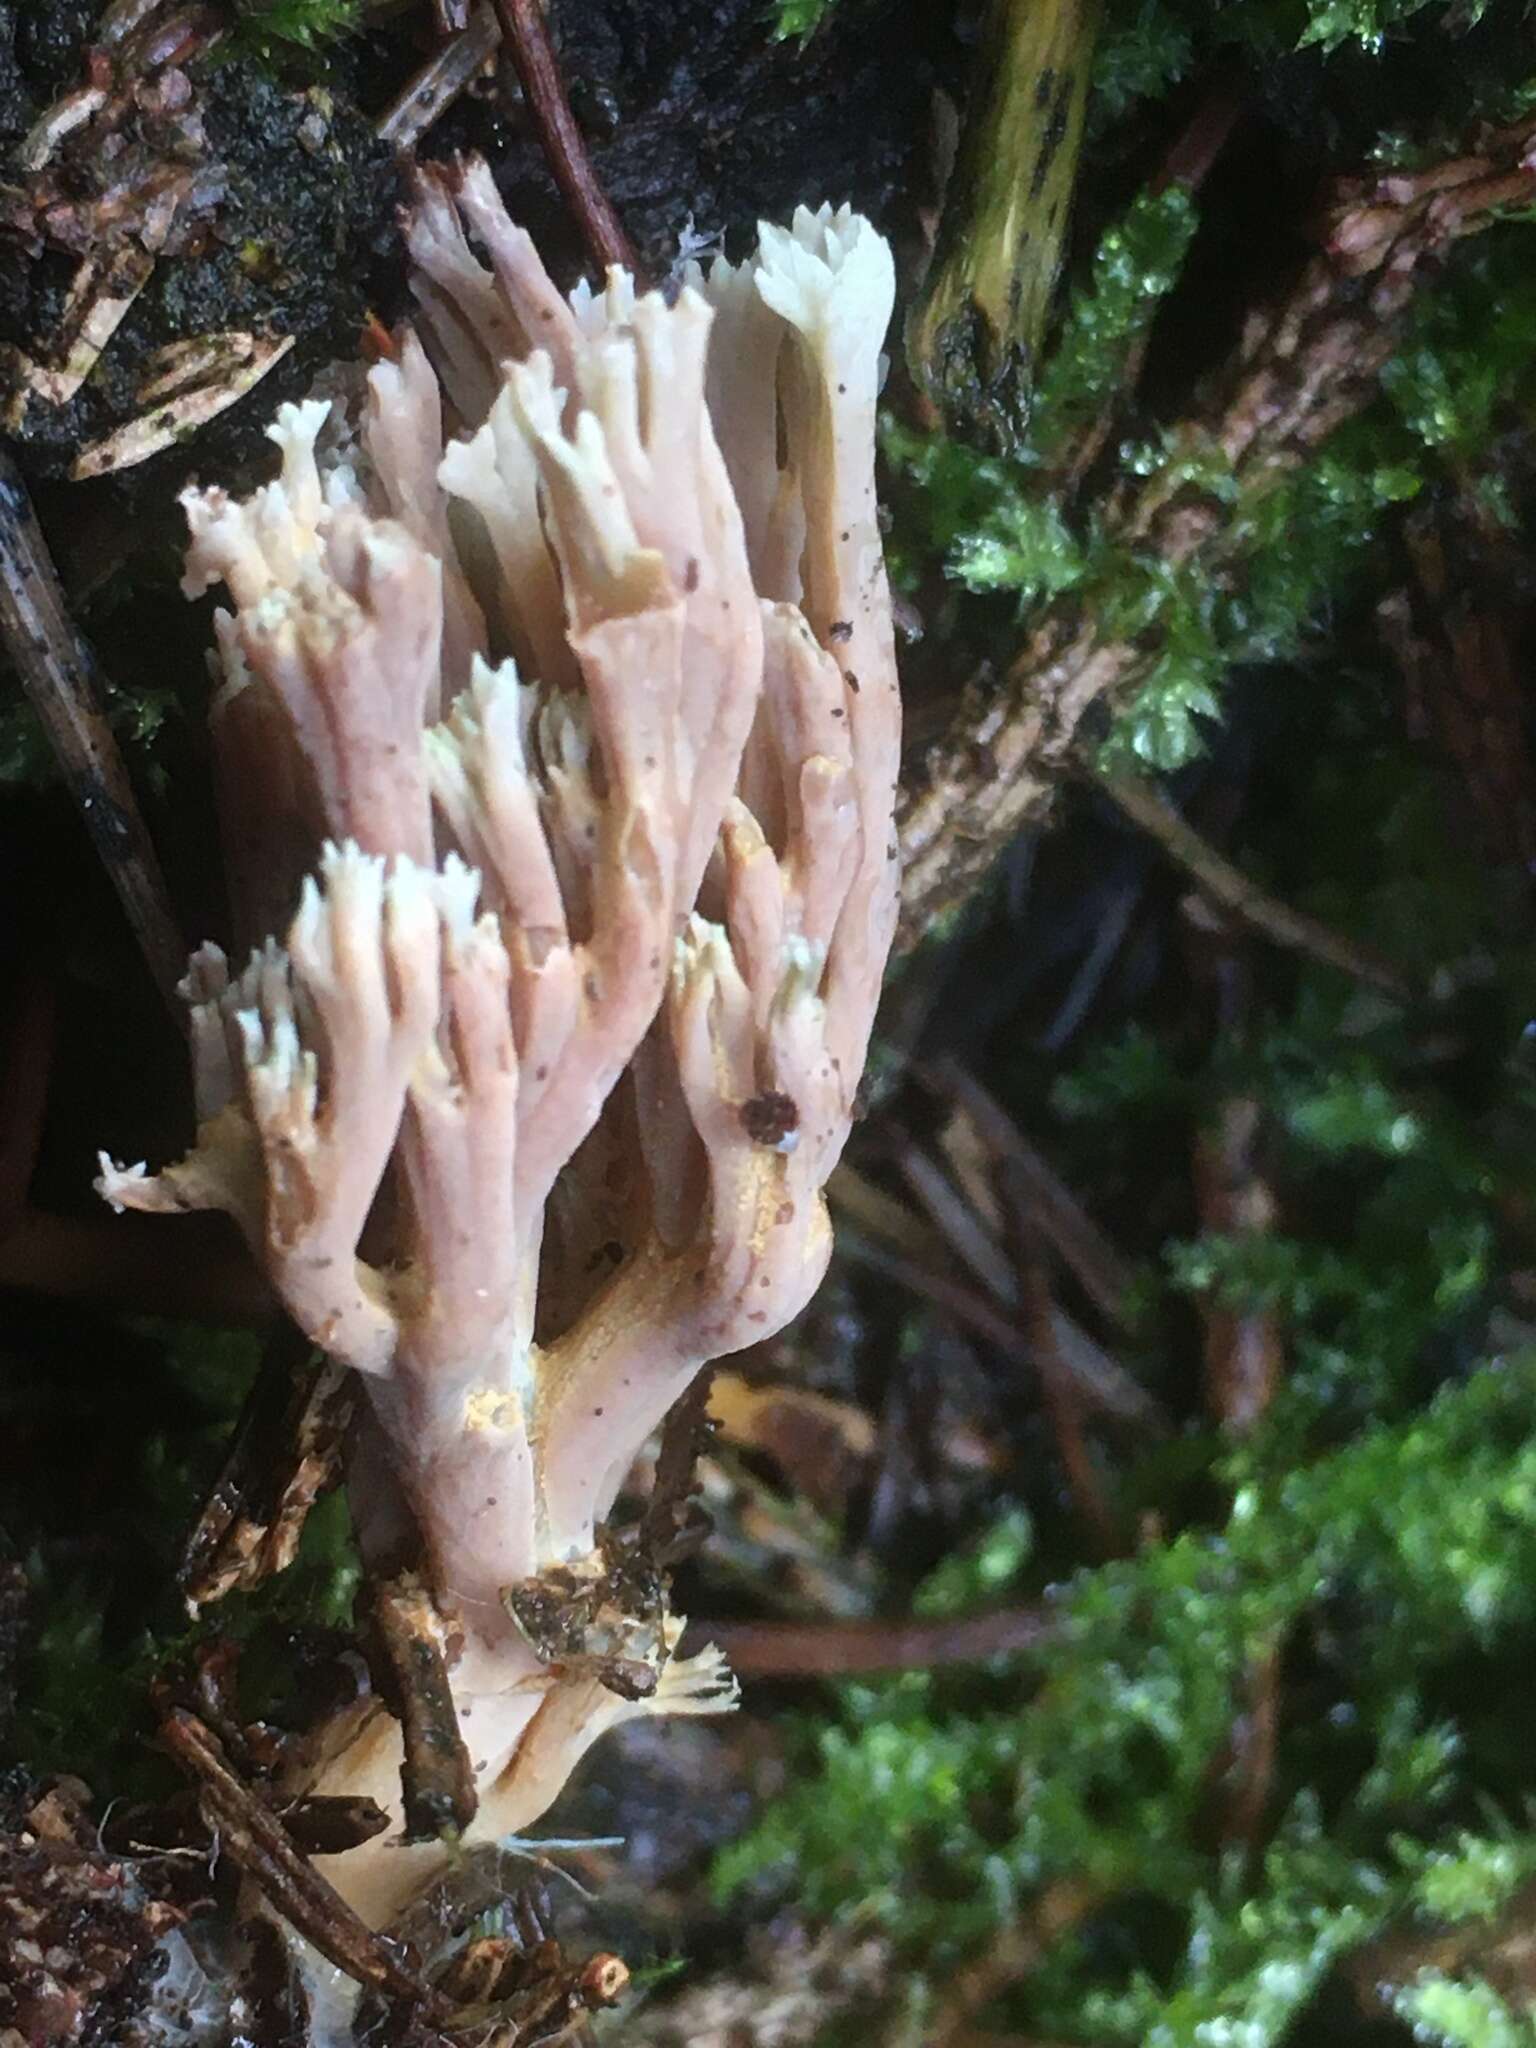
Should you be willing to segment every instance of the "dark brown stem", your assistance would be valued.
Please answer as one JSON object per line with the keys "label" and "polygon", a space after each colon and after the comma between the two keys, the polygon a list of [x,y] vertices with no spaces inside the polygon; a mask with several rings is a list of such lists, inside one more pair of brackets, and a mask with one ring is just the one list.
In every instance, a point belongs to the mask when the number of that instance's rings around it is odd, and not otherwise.
{"label": "dark brown stem", "polygon": [[1157,195],[1178,184],[1192,193],[1197,192],[1228,141],[1244,109],[1246,95],[1240,74],[1231,71],[1215,81],[1165,156],[1157,174],[1150,180],[1150,190]]}
{"label": "dark brown stem", "polygon": [[164,879],[105,712],[94,657],[72,620],[21,474],[7,455],[0,450],[0,634],[29,699],[40,720],[97,851],[115,887],[153,979],[180,1027],[183,1011],[176,992],[188,952],[173,915]]}
{"label": "dark brown stem", "polygon": [[[1239,1683],[1234,1715],[1214,1776],[1211,1819],[1221,1844],[1238,1848],[1250,1861],[1262,1846],[1269,1815],[1281,1712],[1281,1643],[1277,1637],[1255,1651]],[[1214,1121],[1197,1133],[1194,1150],[1194,1187],[1202,1230],[1219,1237],[1261,1238],[1273,1232],[1279,1219],[1278,1205],[1263,1168],[1265,1121],[1262,1105],[1252,1096],[1233,1092],[1218,1101]],[[1284,1327],[1274,1309],[1258,1304],[1236,1308],[1212,1298],[1203,1305],[1206,1401],[1224,1435],[1236,1441],[1259,1426],[1283,1383],[1286,1362]],[[1215,1024],[1220,1035],[1241,1039],[1248,1026],[1249,987],[1244,960],[1227,939],[1214,958]]]}
{"label": "dark brown stem", "polygon": [[577,221],[591,254],[603,268],[618,266],[628,269],[639,283],[641,276],[639,261],[623,225],[597,177],[571,106],[540,0],[493,0],[505,39],[556,182]]}

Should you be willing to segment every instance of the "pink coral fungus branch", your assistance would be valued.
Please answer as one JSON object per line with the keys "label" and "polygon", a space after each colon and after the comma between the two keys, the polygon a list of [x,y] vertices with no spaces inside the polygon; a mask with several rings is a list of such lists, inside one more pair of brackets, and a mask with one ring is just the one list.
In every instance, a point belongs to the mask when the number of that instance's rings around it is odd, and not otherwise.
{"label": "pink coral fungus branch", "polygon": [[[475,1840],[529,1825],[602,1729],[639,1711],[720,1711],[735,1695],[718,1655],[676,1659],[681,1623],[606,1524],[637,1451],[703,1363],[769,1336],[808,1301],[831,1251],[822,1189],[846,1139],[897,909],[892,828],[900,711],[874,489],[875,393],[894,286],[887,245],[848,209],[800,213],[741,265],[691,273],[671,306],[618,270],[562,299],[479,163],[424,175],[408,229],[420,326],[373,375],[350,443],[318,404],[284,408],[273,430],[283,473],[248,499],[191,491],[188,590],[223,582],[214,724],[230,839],[266,834],[244,865],[290,890],[285,929],[236,973],[208,946],[189,969],[199,1133],[191,1155],[155,1176],[103,1162],[101,1191],[120,1207],[227,1210],[312,1342],[365,1376],[371,1400],[348,1480],[362,1545],[377,1566],[422,1572],[452,1643],[451,1685],[476,1764]],[[377,1704],[320,1733],[305,1789],[399,1801],[400,1732]],[[439,1845],[369,1843],[334,1860],[333,1881],[378,1924],[441,1866]]]}

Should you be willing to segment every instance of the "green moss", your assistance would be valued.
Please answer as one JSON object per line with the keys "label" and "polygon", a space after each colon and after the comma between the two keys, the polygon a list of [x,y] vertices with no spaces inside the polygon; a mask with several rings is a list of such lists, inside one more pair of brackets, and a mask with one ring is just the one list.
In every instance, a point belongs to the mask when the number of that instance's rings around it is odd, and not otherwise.
{"label": "green moss", "polygon": [[772,0],[772,33],[775,40],[806,39],[818,28],[836,3],[836,0]]}
{"label": "green moss", "polygon": [[1027,1512],[1020,1507],[1005,1514],[971,1545],[957,1549],[916,1589],[913,1598],[913,1612],[926,1615],[951,1615],[967,1611],[1016,1580],[1028,1560],[1034,1541],[1033,1525]]}
{"label": "green moss", "polygon": [[1131,349],[1144,338],[1161,302],[1176,284],[1195,233],[1197,215],[1193,200],[1182,186],[1173,186],[1161,194],[1142,193],[1100,241],[1094,253],[1087,284],[1070,294],[1058,343],[1038,384],[1030,443],[1038,458],[1048,462],[1064,449],[1070,438],[1090,426],[1118,391]]}
{"label": "green moss", "polygon": [[1088,123],[1090,135],[1113,129],[1138,101],[1159,98],[1187,76],[1195,61],[1198,28],[1165,0],[1124,0],[1108,7],[1096,57]]}
{"label": "green moss", "polygon": [[1414,1984],[1403,1989],[1394,1998],[1394,2007],[1400,2017],[1410,2023],[1418,2040],[1443,2044],[1443,2048],[1528,2048],[1536,2038],[1536,2013],[1529,2009],[1524,2017],[1516,2015],[1490,1985],[1480,1980],[1457,1982],[1439,1972],[1426,1969]]}
{"label": "green moss", "polygon": [[1453,1924],[1491,1917],[1507,1904],[1518,1888],[1536,1874],[1536,1845],[1529,1839],[1511,1835],[1495,1838],[1462,1831],[1453,1843],[1416,1856],[1405,1844],[1405,1859],[1418,1861],[1412,1899],[1417,1909],[1439,1922]]}
{"label": "green moss", "polygon": [[269,61],[284,47],[313,54],[361,27],[369,0],[234,0],[236,24],[233,48]]}
{"label": "green moss", "polygon": [[[1185,1919],[1177,1963],[1135,1964],[1134,1916],[1108,1946],[1130,1960],[1116,1985],[1069,1944],[1053,1957],[1035,2012],[1044,2025],[1064,2025],[1052,2002],[1070,1997],[1094,2041],[1277,2043],[1334,1962],[1400,1908],[1476,1910],[1503,1897],[1536,1852],[1529,1840],[1501,1846],[1435,1825],[1458,1791],[1468,1751],[1400,1680],[1409,1669],[1431,1678],[1477,1650],[1536,1628],[1536,1446],[1528,1433],[1536,1360],[1488,1367],[1401,1424],[1374,1427],[1337,1453],[1264,1477],[1262,1448],[1233,1463],[1237,1486],[1227,1521],[1078,1576],[1056,1597],[1062,1633],[1041,1657],[967,1681],[926,1674],[844,1692],[839,1723],[815,1737],[816,1766],[720,1864],[723,1889],[793,1871],[797,1899],[818,1915],[870,1904],[925,1970],[943,1970],[1049,1881],[1069,1876],[1115,1896],[1152,1894]],[[1298,1788],[1253,1884],[1202,1842],[1201,1817],[1243,1672],[1251,1657],[1299,1630],[1311,1633],[1338,1708],[1294,1741],[1295,1758],[1336,1787],[1326,1819],[1317,1794]]]}
{"label": "green moss", "polygon": [[[1328,51],[1352,40],[1373,51],[1381,48],[1388,35],[1429,4],[1429,0],[1306,0],[1304,23],[1296,40],[1300,46],[1318,45]],[[1489,0],[1464,0],[1457,13],[1461,25],[1471,27],[1485,12]]]}
{"label": "green moss", "polygon": [[1468,258],[1455,290],[1427,298],[1384,376],[1385,398],[1298,469],[1235,477],[1212,447],[1186,435],[1157,437],[1121,450],[1120,466],[1160,502],[1219,506],[1219,548],[1176,566],[1085,525],[1052,485],[1051,467],[1111,401],[1126,360],[1175,282],[1194,229],[1194,214],[1182,194],[1140,200],[1100,242],[1089,286],[1074,297],[1040,389],[1028,447],[1013,459],[984,456],[958,442],[888,426],[885,447],[902,480],[892,554],[899,581],[912,588],[935,554],[966,592],[1012,598],[1022,621],[1047,600],[1077,593],[1105,636],[1154,650],[1104,744],[1105,766],[1170,771],[1199,753],[1234,668],[1293,657],[1326,604],[1337,601],[1366,568],[1398,508],[1420,496],[1446,459],[1463,464],[1486,442],[1501,412],[1522,403],[1536,358],[1536,291],[1523,232],[1492,236]]}

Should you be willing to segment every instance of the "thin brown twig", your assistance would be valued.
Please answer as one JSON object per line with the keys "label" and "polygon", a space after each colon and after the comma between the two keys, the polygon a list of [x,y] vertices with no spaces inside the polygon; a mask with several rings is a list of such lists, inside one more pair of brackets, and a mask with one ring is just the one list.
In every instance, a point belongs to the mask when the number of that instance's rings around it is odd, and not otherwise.
{"label": "thin brown twig", "polygon": [[1177,185],[1192,193],[1198,192],[1230,138],[1247,105],[1249,94],[1241,71],[1235,67],[1216,78],[1207,89],[1195,112],[1176,138],[1149,184],[1150,193],[1158,195]]}
{"label": "thin brown twig", "polygon": [[1026,1179],[1017,1161],[1004,1157],[998,1160],[998,1171],[1011,1222],[1011,1232],[1020,1284],[1023,1329],[1035,1358],[1048,1415],[1072,1498],[1101,1558],[1113,1557],[1121,1547],[1116,1524],[1084,1425],[1083,1400],[1077,1383],[1066,1367],[1056,1335],[1053,1292]]}
{"label": "thin brown twig", "polygon": [[[1258,1239],[1272,1233],[1278,1208],[1257,1160],[1264,1119],[1262,1103],[1250,1095],[1233,1093],[1219,1102],[1214,1122],[1196,1137],[1194,1183],[1202,1229],[1216,1237]],[[1283,1381],[1284,1347],[1279,1316],[1267,1306],[1233,1309],[1218,1300],[1205,1302],[1206,1400],[1224,1433],[1236,1439],[1249,1433],[1263,1418]]]}
{"label": "thin brown twig", "polygon": [[[1005,1259],[996,1308],[946,1270],[941,1236],[929,1223],[859,1174],[845,1159],[834,1172],[829,1187],[842,1251],[856,1260],[888,1274],[919,1293],[937,1301],[1027,1364],[1014,1315],[1019,1300],[1017,1277]],[[1057,1341],[1072,1374],[1084,1382],[1092,1405],[1165,1435],[1171,1425],[1160,1404],[1058,1305],[1055,1314]]]}
{"label": "thin brown twig", "polygon": [[0,633],[28,698],[45,730],[87,830],[115,888],[155,984],[180,1027],[183,1011],[176,992],[188,952],[173,915],[166,885],[116,741],[106,717],[94,657],[73,622],[23,480],[10,457],[0,450]]}
{"label": "thin brown twig", "polygon": [[738,1676],[757,1678],[806,1678],[931,1668],[1032,1652],[1048,1646],[1059,1631],[1055,1615],[1040,1606],[1021,1606],[961,1617],[735,1623],[728,1625],[693,1623],[698,1639],[717,1643]]}
{"label": "thin brown twig", "polygon": [[[1241,1679],[1224,1750],[1215,1763],[1211,1808],[1215,1830],[1223,1847],[1234,1847],[1251,1860],[1262,1846],[1271,1802],[1281,1711],[1281,1645],[1278,1636],[1254,1649]],[[1216,1237],[1257,1239],[1272,1233],[1279,1219],[1278,1205],[1263,1166],[1265,1119],[1262,1104],[1251,1095],[1231,1091],[1218,1101],[1214,1118],[1196,1134],[1193,1164],[1194,1189],[1202,1229]],[[1286,1362],[1284,1331],[1278,1312],[1262,1302],[1235,1307],[1215,1297],[1203,1303],[1206,1402],[1224,1435],[1234,1440],[1247,1436],[1262,1422],[1283,1382]],[[1229,933],[1218,933],[1214,959],[1215,1023],[1220,1034],[1241,1038],[1248,1028],[1251,989],[1245,959]]]}
{"label": "thin brown twig", "polygon": [[1016,1299],[1016,1274],[1011,1260],[986,1219],[957,1187],[944,1167],[904,1131],[896,1132],[894,1147],[896,1164],[934,1226],[978,1282],[999,1301],[1008,1304]]}
{"label": "thin brown twig", "polygon": [[594,259],[604,268],[616,266],[628,269],[639,283],[642,277],[638,257],[620,218],[599,181],[571,107],[560,66],[540,0],[493,0],[505,40],[555,180],[573,213]]}
{"label": "thin brown twig", "polygon": [[[1035,1363],[1033,1351],[1009,1310],[997,1307],[964,1282],[843,1229],[839,1237],[840,1249],[859,1263],[892,1278],[970,1326],[1011,1359],[1031,1369]],[[1060,1346],[1062,1356],[1090,1405],[1108,1415],[1162,1431],[1167,1423],[1157,1403],[1115,1361],[1084,1337],[1082,1341]],[[1064,1319],[1058,1325],[1058,1343],[1067,1326]]]}
{"label": "thin brown twig", "polygon": [[320,1355],[286,1318],[269,1342],[221,1470],[186,1541],[177,1576],[180,1591],[193,1612],[237,1589],[249,1591],[292,1562],[311,1506],[340,1481],[341,1445],[352,1419],[356,1396],[351,1374]]}
{"label": "thin brown twig", "polygon": [[1124,1326],[1125,1301],[1134,1277],[1130,1265],[1085,1210],[1078,1198],[1025,1136],[994,1095],[954,1057],[946,1055],[919,1068],[924,1082],[966,1113],[979,1138],[999,1161],[1006,1161],[1021,1191],[1026,1191],[1035,1226],[1102,1315],[1117,1327]]}
{"label": "thin brown twig", "polygon": [[1155,784],[1130,776],[1095,776],[1095,780],[1124,814],[1190,875],[1208,899],[1253,931],[1285,949],[1300,952],[1400,1002],[1412,1002],[1415,992],[1407,977],[1370,946],[1354,940],[1269,895],[1197,832]]}

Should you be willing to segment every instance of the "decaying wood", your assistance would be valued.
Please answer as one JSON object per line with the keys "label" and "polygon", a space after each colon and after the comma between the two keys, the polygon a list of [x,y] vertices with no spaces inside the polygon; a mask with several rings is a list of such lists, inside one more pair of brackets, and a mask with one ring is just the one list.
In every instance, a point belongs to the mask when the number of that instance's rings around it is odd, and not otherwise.
{"label": "decaying wood", "polygon": [[135,396],[145,409],[106,436],[81,448],[69,470],[72,480],[79,481],[130,468],[184,439],[188,434],[236,404],[294,348],[295,336],[262,336],[238,329],[170,343],[146,359],[145,378]]}
{"label": "decaying wood", "polygon": [[671,1410],[664,1424],[650,1498],[641,1524],[640,1545],[655,1568],[666,1570],[694,1553],[710,1533],[710,1519],[697,1501],[699,1459],[712,1440],[714,1425],[710,1404],[715,1368],[705,1366]]}
{"label": "decaying wood", "polygon": [[22,1791],[17,1809],[0,1814],[0,2040],[9,2048],[38,2048],[82,2040],[121,2041],[149,1994],[156,1948],[197,1909],[196,1898],[169,1895],[160,1880],[176,1868],[164,1859],[134,1859],[110,1853],[102,1847],[83,1784],[62,1778],[44,1792]]}

